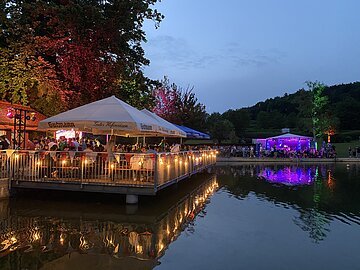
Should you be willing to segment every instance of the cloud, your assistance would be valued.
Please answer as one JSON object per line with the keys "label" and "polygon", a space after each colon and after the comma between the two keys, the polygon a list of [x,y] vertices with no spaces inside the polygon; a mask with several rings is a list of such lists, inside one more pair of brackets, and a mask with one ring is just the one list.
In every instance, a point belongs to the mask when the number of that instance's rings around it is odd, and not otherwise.
{"label": "cloud", "polygon": [[227,44],[224,48],[223,53],[227,58],[231,59],[233,64],[238,67],[243,66],[255,66],[260,67],[273,64],[279,64],[286,56],[286,54],[277,49],[258,49],[248,50],[242,48],[241,44],[234,42],[232,42]]}
{"label": "cloud", "polygon": [[212,55],[201,52],[192,48],[186,40],[165,35],[167,36],[159,36],[155,38],[150,39],[144,46],[147,56],[153,64],[154,62],[163,64],[163,65],[175,67],[181,69],[203,69],[212,64],[218,61],[217,56]]}
{"label": "cloud", "polygon": [[163,35],[150,39],[144,46],[147,55],[153,65],[155,62],[157,66],[161,66],[174,68],[182,70],[214,68],[222,67],[220,69],[227,68],[255,67],[256,68],[280,63],[285,55],[281,52],[275,49],[269,49],[265,50],[255,49],[250,51],[242,48],[241,44],[235,42],[229,43],[220,48],[212,48],[212,51],[203,51],[194,49],[187,40],[167,35]]}

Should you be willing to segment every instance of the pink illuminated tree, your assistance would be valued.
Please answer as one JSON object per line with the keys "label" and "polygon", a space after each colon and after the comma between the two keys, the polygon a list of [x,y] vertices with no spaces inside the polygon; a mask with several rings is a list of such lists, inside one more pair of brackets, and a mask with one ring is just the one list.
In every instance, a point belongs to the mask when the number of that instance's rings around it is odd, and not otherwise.
{"label": "pink illuminated tree", "polygon": [[199,102],[195,95],[192,88],[183,89],[174,84],[170,84],[169,80],[165,77],[160,86],[154,90],[155,106],[153,109],[153,112],[172,123],[180,125],[184,125],[194,129],[203,130],[205,129],[205,121],[207,116],[205,106]]}
{"label": "pink illuminated tree", "polygon": [[179,113],[178,109],[180,101],[180,94],[176,85],[174,84],[170,84],[168,79],[166,76],[162,81],[160,86],[155,89],[154,92],[155,102],[155,106],[152,111],[159,116],[173,123],[180,124]]}

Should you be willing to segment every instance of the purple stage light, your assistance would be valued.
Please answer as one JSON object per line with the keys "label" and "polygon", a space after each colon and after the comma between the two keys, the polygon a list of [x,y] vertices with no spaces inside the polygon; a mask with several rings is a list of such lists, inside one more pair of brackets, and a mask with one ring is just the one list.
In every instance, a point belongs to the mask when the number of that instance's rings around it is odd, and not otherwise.
{"label": "purple stage light", "polygon": [[291,186],[302,185],[311,185],[315,178],[311,168],[302,168],[286,166],[286,167],[279,169],[275,170],[270,168],[266,168],[261,171],[258,175],[259,177],[263,178],[267,181],[273,183],[277,183]]}

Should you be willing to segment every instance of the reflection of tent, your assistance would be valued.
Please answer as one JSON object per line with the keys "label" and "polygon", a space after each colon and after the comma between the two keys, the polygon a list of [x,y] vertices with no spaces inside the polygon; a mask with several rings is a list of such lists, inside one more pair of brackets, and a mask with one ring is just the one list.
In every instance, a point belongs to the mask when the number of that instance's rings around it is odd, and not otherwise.
{"label": "reflection of tent", "polygon": [[207,134],[203,133],[199,131],[197,131],[187,127],[178,125],[174,125],[186,133],[187,138],[202,139],[210,139],[210,136]]}
{"label": "reflection of tent", "polygon": [[165,136],[176,137],[185,137],[187,136],[186,132],[185,132],[173,124],[164,119],[152,112],[146,109],[143,109],[142,112],[153,118],[157,121],[158,121],[161,128],[161,130],[168,134]]}
{"label": "reflection of tent", "polygon": [[263,149],[269,150],[274,147],[278,149],[300,150],[310,148],[310,144],[312,140],[312,138],[310,137],[299,135],[294,134],[290,133],[285,133],[287,134],[284,134],[264,139],[257,139],[256,138],[255,143],[262,144]]}
{"label": "reflection of tent", "polygon": [[304,185],[308,185],[312,184],[315,178],[315,172],[314,168],[309,167],[309,168],[294,166],[285,166],[281,168],[275,169],[270,167],[266,167],[262,169],[258,176],[263,178],[267,181],[273,183],[277,183],[286,185],[291,186]]}
{"label": "reflection of tent", "polygon": [[39,129],[46,130],[67,130],[72,129],[97,134],[111,134],[123,136],[154,136],[159,135],[163,136],[165,133],[161,131],[159,123],[149,116],[117,98],[113,96],[64,112],[39,122]]}

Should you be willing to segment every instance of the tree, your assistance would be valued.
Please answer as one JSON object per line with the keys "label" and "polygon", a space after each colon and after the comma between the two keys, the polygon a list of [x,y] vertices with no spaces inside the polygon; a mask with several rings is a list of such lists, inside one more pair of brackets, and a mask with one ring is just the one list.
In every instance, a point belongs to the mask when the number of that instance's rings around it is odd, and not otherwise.
{"label": "tree", "polygon": [[192,88],[183,89],[172,82],[172,85],[166,76],[162,81],[160,86],[156,88],[153,94],[155,99],[155,105],[153,109],[153,112],[172,123],[180,125],[184,125],[198,130],[205,130],[206,126],[205,122],[207,116],[205,108],[203,104],[199,102],[195,95]]}
{"label": "tree", "polygon": [[325,116],[327,112],[326,111],[329,102],[328,97],[324,95],[325,87],[326,87],[324,84],[317,81],[313,82],[308,81],[306,83],[309,89],[312,93],[312,113],[313,135],[315,141],[317,136],[318,137],[324,134],[324,130],[327,129],[326,125],[327,119]]}
{"label": "tree", "polygon": [[180,116],[183,125],[191,127],[198,130],[205,130],[206,125],[205,121],[207,116],[205,105],[199,102],[195,95],[192,88],[188,88],[185,90],[180,89],[181,95],[179,107]]}
{"label": "tree", "polygon": [[264,111],[260,111],[257,116],[256,119],[256,123],[258,128],[263,129],[269,128],[270,126],[270,121],[271,115],[267,112]]}
{"label": "tree", "polygon": [[243,136],[243,135],[246,130],[250,125],[250,117],[248,112],[244,109],[238,109],[236,110],[229,110],[223,113],[223,117],[231,122],[234,126],[236,135],[239,137]]}
{"label": "tree", "polygon": [[[36,92],[43,101],[41,105],[36,104],[40,109],[53,106],[54,100],[65,102],[61,106],[63,110],[77,106],[112,95],[121,96],[125,101],[141,105],[152,103],[152,82],[145,77],[142,71],[143,66],[149,64],[149,60],[145,58],[142,43],[146,41],[145,34],[142,28],[145,19],[153,20],[157,28],[163,17],[157,10],[152,7],[158,0],[111,0],[107,1],[91,0],[80,1],[76,0],[40,0],[36,1],[4,0],[0,6],[0,51],[9,49],[6,54],[2,53],[0,63],[9,63],[20,56],[24,50],[28,53],[26,57],[22,57],[17,66],[4,69],[5,78],[12,78],[11,82],[7,81],[2,86],[11,84],[12,88],[0,89],[0,93],[10,102],[30,103],[29,92]],[[48,93],[51,89],[55,91],[58,98],[54,99],[52,93],[50,99]],[[34,70],[38,70],[37,76],[33,77]],[[49,86],[48,91],[44,91],[44,85]],[[44,70],[48,71],[39,79]],[[33,78],[24,82],[24,78]],[[140,98],[140,102],[133,101]]]}
{"label": "tree", "polygon": [[225,119],[224,118],[220,113],[213,113],[208,117],[207,121],[207,125],[212,138],[218,141],[219,145],[220,144],[225,140],[229,139],[233,139],[235,141],[239,140],[238,139],[235,134],[235,131],[234,126],[229,120]]}
{"label": "tree", "polygon": [[[29,52],[30,48],[26,45],[21,46],[22,50],[17,51],[16,48],[9,48],[0,50],[0,95],[1,99],[10,101],[14,103],[25,104],[30,103],[36,109],[48,115],[52,113],[59,113],[64,106],[65,94],[62,90],[61,83],[54,72],[53,67],[41,57],[36,58]],[[47,105],[52,104],[52,106]]]}
{"label": "tree", "polygon": [[155,89],[153,94],[155,101],[155,105],[153,109],[154,113],[170,122],[177,124],[183,124],[181,119],[179,110],[181,99],[181,94],[175,84],[171,84],[168,78],[164,77],[159,86]]}

